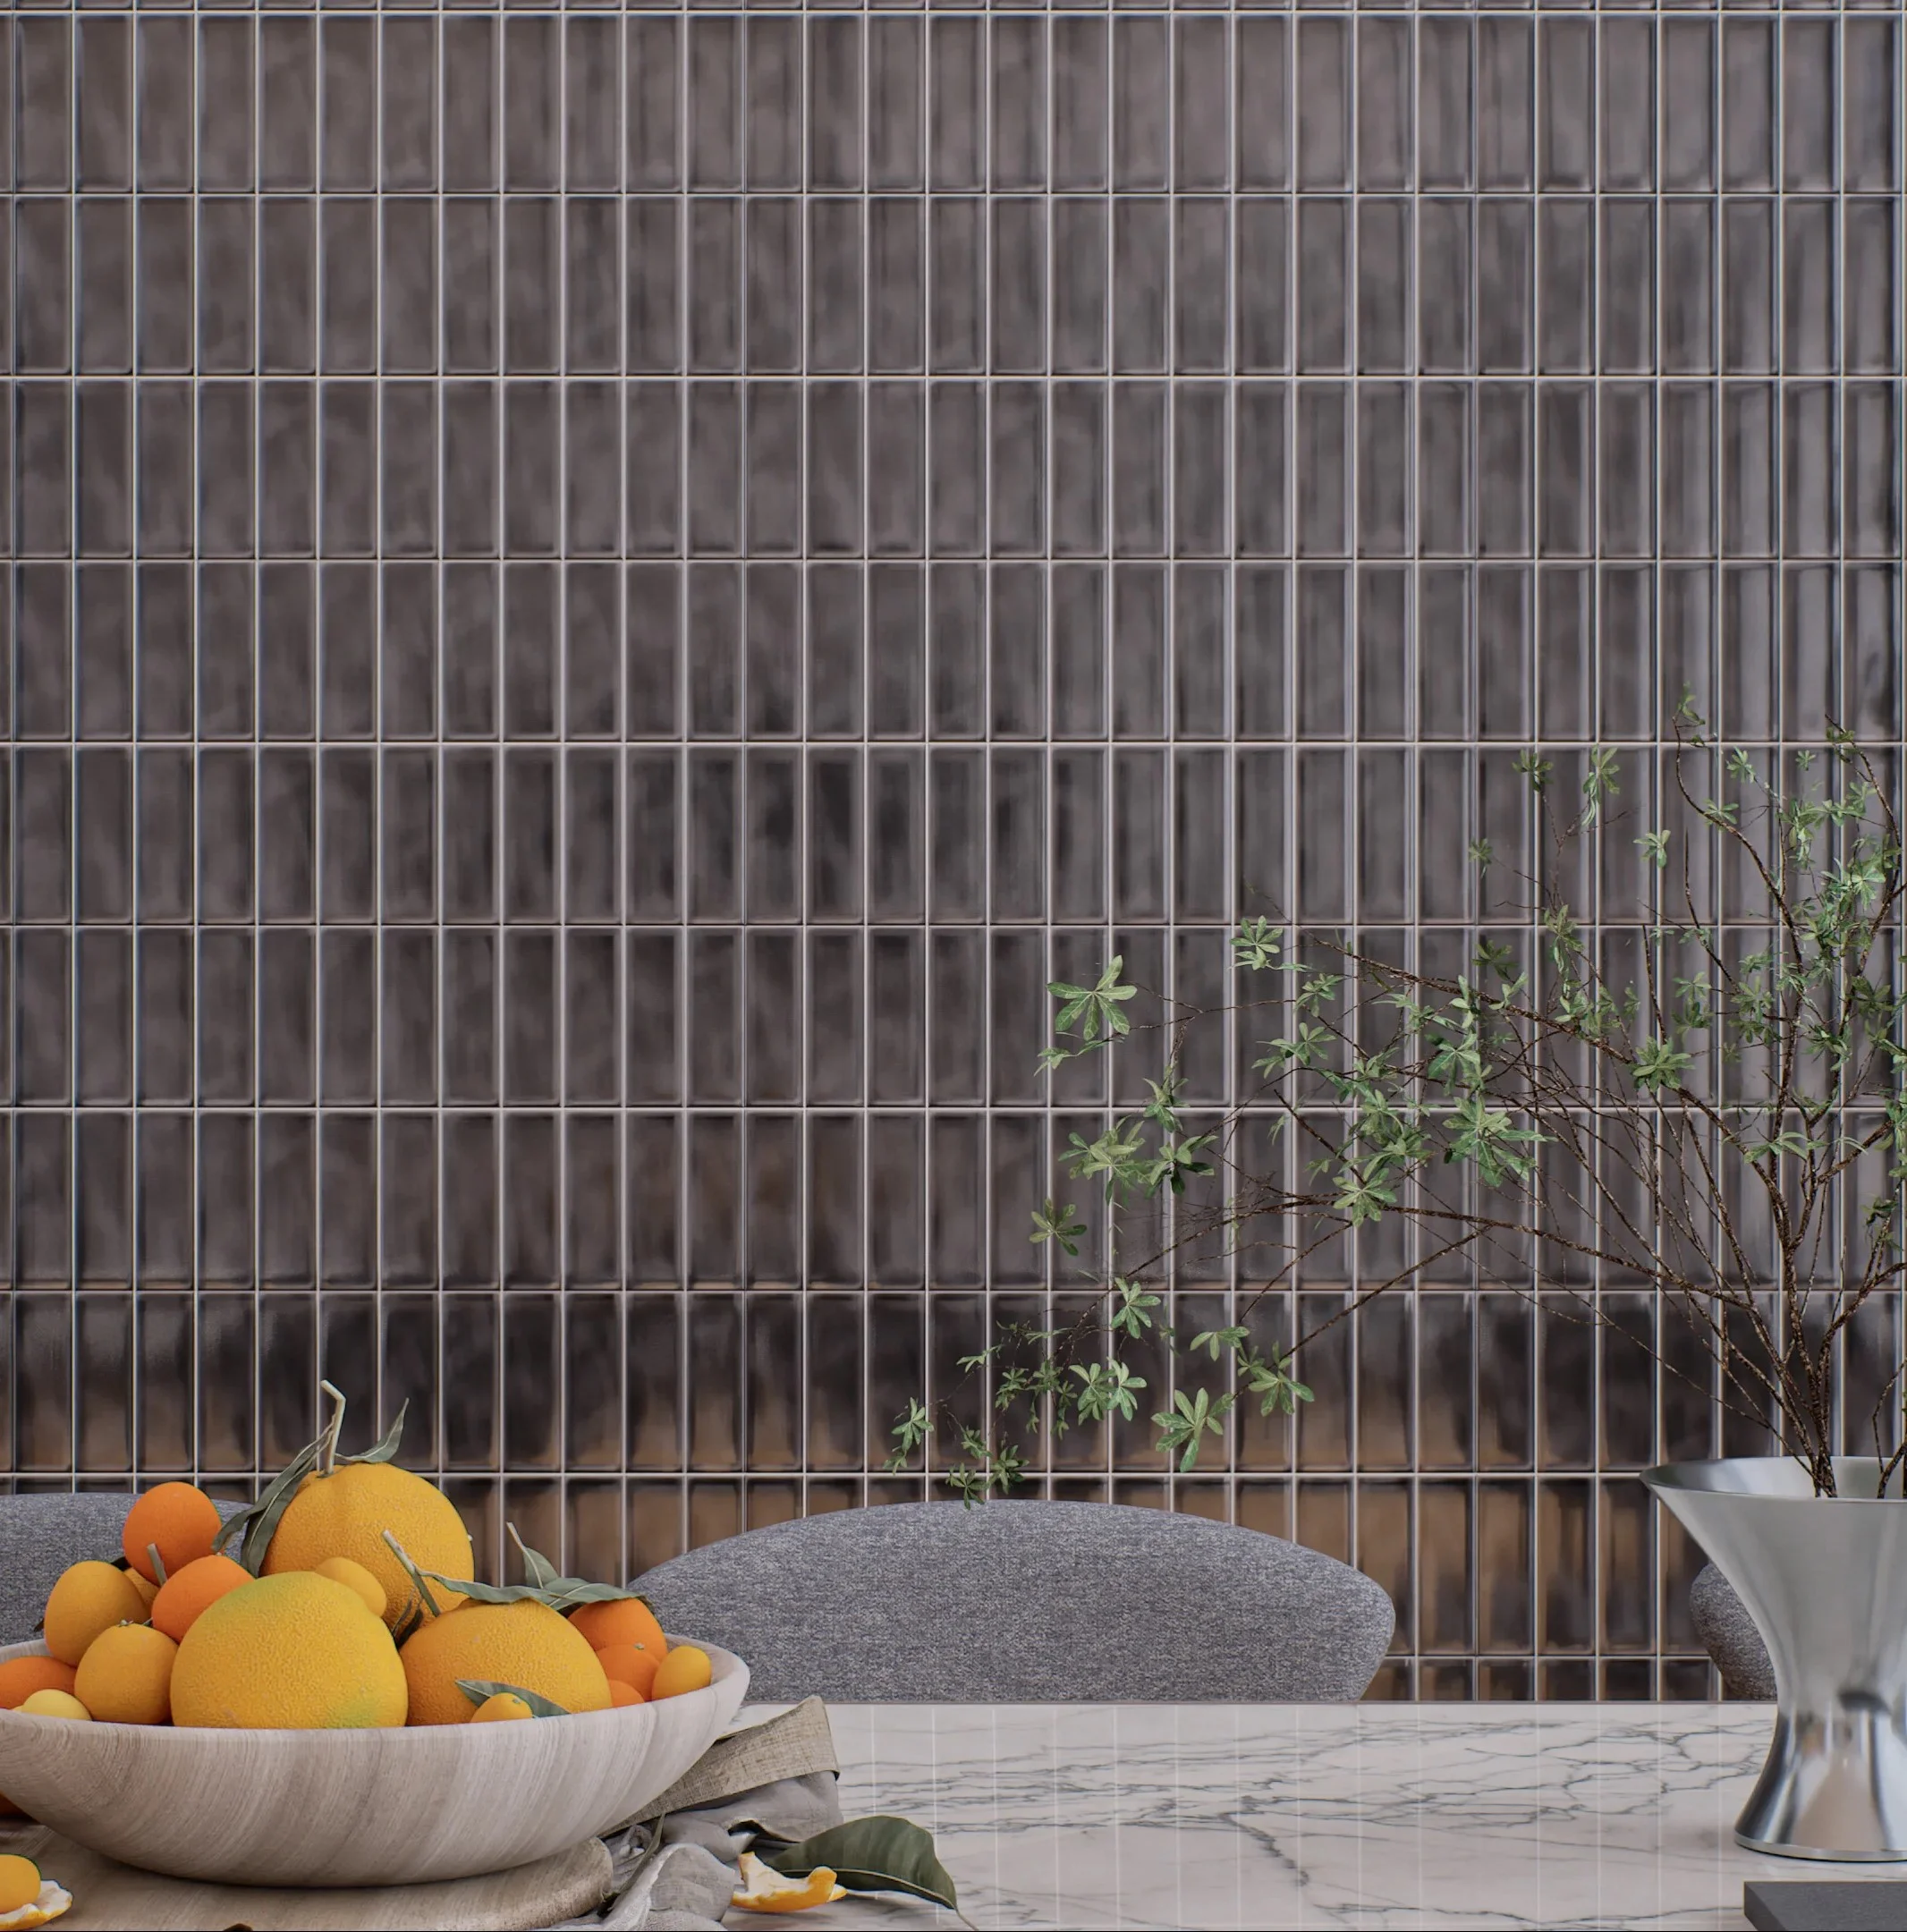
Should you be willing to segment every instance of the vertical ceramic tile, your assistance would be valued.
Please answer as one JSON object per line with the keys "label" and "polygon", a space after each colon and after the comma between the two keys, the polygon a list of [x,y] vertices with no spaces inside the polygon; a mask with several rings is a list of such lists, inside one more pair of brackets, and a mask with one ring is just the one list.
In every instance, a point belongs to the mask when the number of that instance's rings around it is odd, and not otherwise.
{"label": "vertical ceramic tile", "polygon": [[681,88],[682,22],[665,16],[637,13],[623,21],[622,65],[627,86],[622,109],[624,127],[623,170],[628,186],[633,189],[666,189],[680,184],[680,133],[682,114]]}
{"label": "vertical ceramic tile", "polygon": [[683,1411],[678,1367],[684,1335],[682,1299],[672,1293],[633,1294],[629,1301],[624,1345],[625,1428],[631,1469],[679,1469],[682,1452],[681,1431]]}
{"label": "vertical ceramic tile", "polygon": [[259,1126],[260,1204],[259,1245],[260,1284],[308,1285],[316,1281],[316,1205],[315,1122],[309,1114],[268,1113],[261,1116]]}
{"label": "vertical ceramic tile", "polygon": [[443,1299],[443,1368],[444,1464],[448,1469],[490,1470],[498,1466],[498,1313],[496,1301],[486,1295],[446,1294]]}
{"label": "vertical ceramic tile", "polygon": [[[505,1468],[544,1470],[559,1467],[563,1445],[559,1431],[562,1364],[561,1304],[554,1296],[524,1294],[512,1297],[504,1303],[503,1337],[504,1377],[503,1451]],[[525,1537],[534,1547],[537,1540],[524,1525]]]}
{"label": "vertical ceramic tile", "polygon": [[1409,21],[1389,17],[1364,23],[1357,38],[1353,86],[1356,97],[1357,144],[1356,174],[1359,187],[1368,191],[1395,190],[1411,185],[1414,132],[1412,125],[1412,49]]}
{"label": "vertical ceramic tile", "polygon": [[[263,1467],[279,1469],[308,1444],[317,1431],[317,1310],[315,1296],[279,1293],[264,1301],[259,1311],[259,1446]],[[406,1431],[405,1451],[408,1459],[427,1432],[420,1417]]]}
{"label": "vertical ceramic tile", "polygon": [[198,1462],[205,1470],[248,1470],[258,1467],[254,1383],[257,1344],[255,1301],[248,1295],[210,1294],[199,1297],[196,1390],[199,1408]]}
{"label": "vertical ceramic tile", "polygon": [[[1049,974],[1089,974],[1110,945],[1147,983],[1212,998],[1233,904],[1436,929],[1471,910],[1463,838],[1523,839],[1510,762],[1523,733],[1648,735],[1654,692],[1691,675],[1736,733],[1818,732],[1835,663],[1860,730],[1897,734],[1899,22],[1881,13],[1640,17],[1448,8],[1417,18],[1145,13],[238,14],[25,16],[11,40],[8,513],[22,554],[9,608],[11,1253],[16,1284],[93,1283],[76,1305],[23,1298],[8,1375],[72,1364],[76,1408],[14,1407],[21,1467],[229,1470],[303,1439],[316,1373],[343,1363],[421,1404],[417,1453],[444,1462],[494,1572],[505,1510],[604,1575],[750,1525],[918,1490],[866,1480],[912,1382],[971,1406],[953,1360],[982,1343],[986,1290],[1032,1279],[1023,1224],[1054,1122],[1089,1127],[1106,1089],[1096,1067],[1036,1084]],[[1225,1516],[1360,1559],[1400,1597],[1400,1649],[1379,1695],[1700,1694],[1681,1543],[1655,1547],[1623,1468],[1716,1435],[1707,1399],[1598,1344],[1595,1413],[1567,1323],[1462,1275],[1306,1350],[1317,1404],[1240,1435],[1250,1479],[1164,1479],[1141,1426],[1064,1490]],[[1186,1076],[1218,1106],[1242,1039],[1186,1038]],[[1314,1259],[1304,1321],[1336,1309],[1349,1255]],[[201,1416],[164,1393],[199,1375],[220,1400]],[[1605,867],[1605,908],[1632,904],[1628,870]],[[137,1333],[106,1287],[138,1272]]]}

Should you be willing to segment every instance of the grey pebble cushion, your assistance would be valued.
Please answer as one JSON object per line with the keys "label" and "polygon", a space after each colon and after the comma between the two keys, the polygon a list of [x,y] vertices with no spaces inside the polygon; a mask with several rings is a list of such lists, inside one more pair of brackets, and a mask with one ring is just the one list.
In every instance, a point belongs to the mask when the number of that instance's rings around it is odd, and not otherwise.
{"label": "grey pebble cushion", "polygon": [[1763,1640],[1741,1599],[1721,1572],[1710,1563],[1699,1573],[1691,1587],[1690,1607],[1696,1631],[1721,1674],[1725,1690],[1731,1698],[1772,1701],[1777,1696],[1773,1671]]}
{"label": "grey pebble cushion", "polygon": [[1148,1508],[1086,1503],[994,1500],[969,1508],[957,1502],[883,1505],[790,1521],[702,1547],[655,1567],[635,1581],[668,1631],[715,1640],[749,1663],[751,1700],[785,1703],[809,1695],[860,1702],[1157,1701],[1349,1702],[1362,1695],[1386,1653],[1394,1631],[1394,1606],[1380,1585],[1329,1556],[1250,1530]]}

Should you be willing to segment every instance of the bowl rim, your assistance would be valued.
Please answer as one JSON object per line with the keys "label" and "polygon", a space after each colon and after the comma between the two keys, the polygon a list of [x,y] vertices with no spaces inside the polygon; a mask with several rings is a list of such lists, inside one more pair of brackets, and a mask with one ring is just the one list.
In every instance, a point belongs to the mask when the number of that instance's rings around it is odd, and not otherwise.
{"label": "bowl rim", "polygon": [[[270,1739],[332,1740],[319,1749],[352,1749],[351,1741],[369,1738],[423,1740],[465,1729],[458,1724],[418,1724],[298,1728],[219,1726],[177,1726],[171,1724],[135,1724],[90,1718],[87,1726],[106,1733],[157,1737],[189,1736],[196,1740],[220,1740],[211,1749],[236,1749],[246,1740]],[[746,1674],[748,1667],[737,1655],[708,1640],[678,1637],[664,1632],[672,1648],[685,1642],[703,1650],[709,1657],[713,1670],[709,1685],[662,1701],[708,1697],[739,1669]],[[571,1721],[644,1720],[658,1707],[647,1699],[641,1704],[564,1714]],[[23,1724],[30,1733],[47,1726],[72,1726],[75,1720],[26,1712],[17,1708],[0,1708],[0,1728]],[[49,1656],[42,1637],[0,1646],[0,1664],[23,1657]],[[419,1745],[379,1745],[376,1749],[423,1749]],[[486,1725],[482,1729],[509,1733],[509,1726]]]}

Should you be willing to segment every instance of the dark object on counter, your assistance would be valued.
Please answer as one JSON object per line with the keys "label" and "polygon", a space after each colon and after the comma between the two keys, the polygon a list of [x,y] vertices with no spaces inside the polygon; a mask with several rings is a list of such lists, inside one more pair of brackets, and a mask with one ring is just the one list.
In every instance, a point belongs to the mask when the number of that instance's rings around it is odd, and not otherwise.
{"label": "dark object on counter", "polygon": [[1907,1881],[1750,1882],[1744,1885],[1743,1911],[1750,1923],[1763,1932],[1907,1932]]}

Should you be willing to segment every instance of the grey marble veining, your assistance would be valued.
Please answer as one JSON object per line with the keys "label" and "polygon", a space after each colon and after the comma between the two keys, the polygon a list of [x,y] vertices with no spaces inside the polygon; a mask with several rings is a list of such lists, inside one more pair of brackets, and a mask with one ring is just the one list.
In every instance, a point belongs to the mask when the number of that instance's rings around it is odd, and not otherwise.
{"label": "grey marble veining", "polygon": [[[1352,1707],[1182,1706],[1055,1707],[838,1706],[832,1708],[845,1815],[898,1812],[931,1828],[971,1923],[982,1928],[1739,1928],[1746,1879],[1899,1878],[1900,1867],[1805,1864],[1741,1852],[1731,1830],[1766,1748],[1771,1708],[1752,1705],[1366,1705]],[[937,1911],[853,1901],[784,1921],[809,1928],[941,1921]]]}

